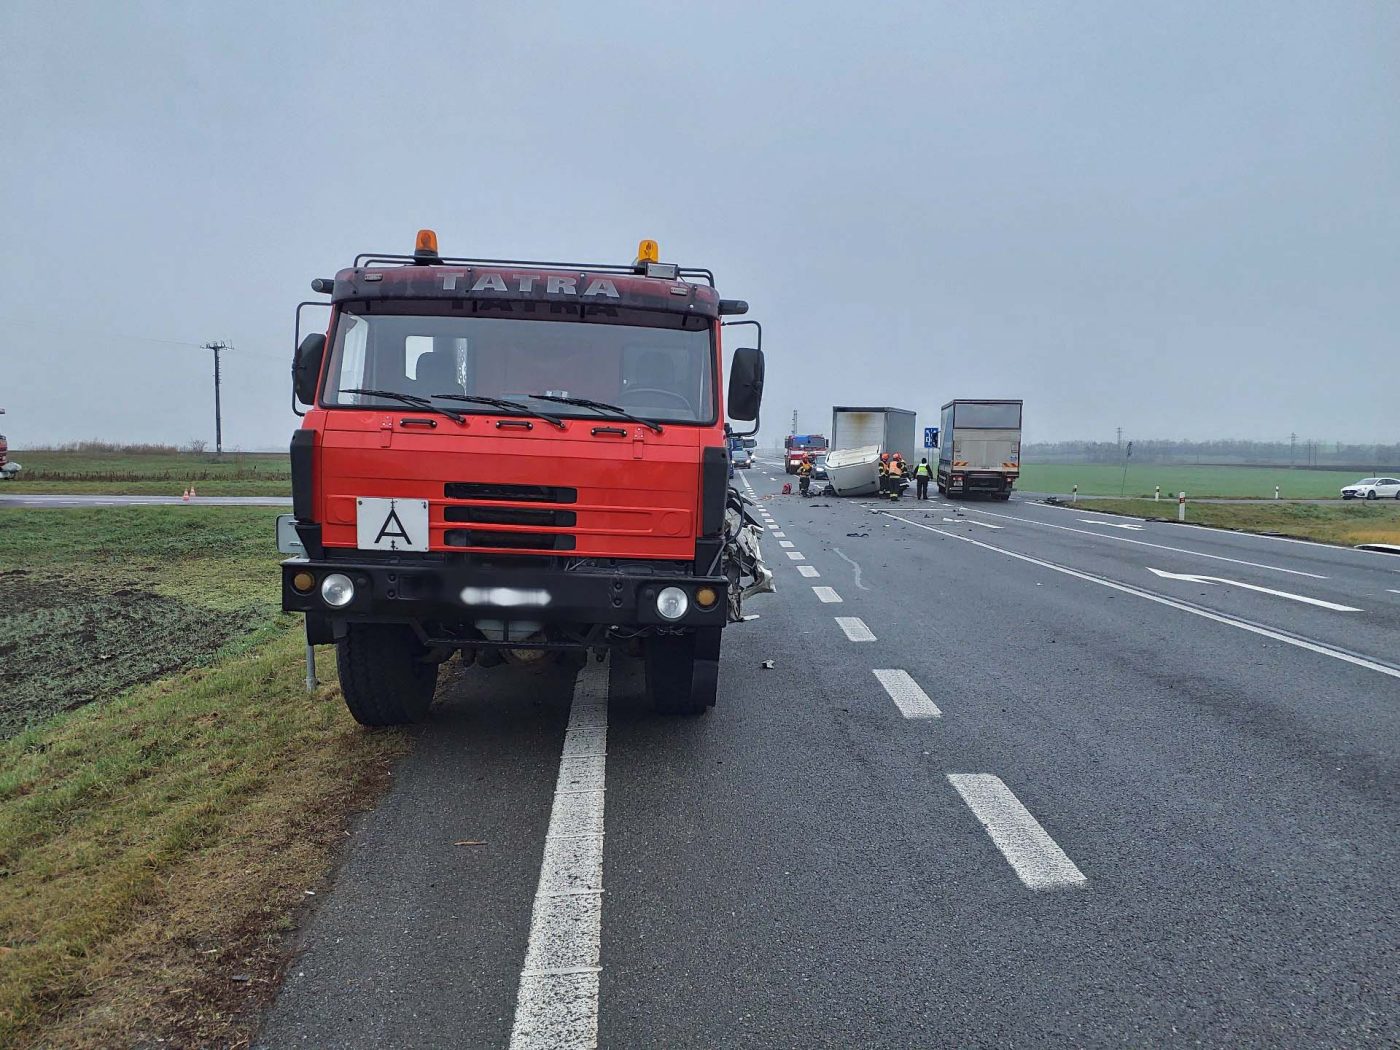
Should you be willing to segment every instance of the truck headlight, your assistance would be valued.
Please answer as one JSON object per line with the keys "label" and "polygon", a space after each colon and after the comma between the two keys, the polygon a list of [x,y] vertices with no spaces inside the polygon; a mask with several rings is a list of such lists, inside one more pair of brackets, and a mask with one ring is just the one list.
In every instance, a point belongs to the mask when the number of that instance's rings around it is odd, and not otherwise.
{"label": "truck headlight", "polygon": [[678,620],[685,615],[689,605],[689,598],[683,589],[673,586],[669,586],[662,589],[657,596],[656,605],[658,614],[665,619],[673,621]]}
{"label": "truck headlight", "polygon": [[328,575],[323,579],[320,590],[323,601],[328,605],[335,608],[341,608],[347,605],[354,599],[355,593],[354,584],[348,576],[340,573],[333,573]]}

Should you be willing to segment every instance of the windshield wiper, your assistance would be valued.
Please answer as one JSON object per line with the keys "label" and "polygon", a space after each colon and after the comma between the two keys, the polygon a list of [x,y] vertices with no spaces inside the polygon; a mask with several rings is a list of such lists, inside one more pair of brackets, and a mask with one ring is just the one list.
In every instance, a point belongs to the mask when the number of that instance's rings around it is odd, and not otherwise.
{"label": "windshield wiper", "polygon": [[511,400],[475,395],[468,395],[452,393],[433,394],[434,397],[472,404],[479,404],[509,410],[516,416],[532,416],[544,420],[561,429],[567,429],[563,421],[558,417],[535,411],[525,404]]}
{"label": "windshield wiper", "polygon": [[338,391],[343,394],[353,394],[387,398],[415,407],[447,416],[459,424],[465,424],[464,416],[448,408],[434,405],[429,399],[414,395],[387,390],[368,388],[345,388]]}
{"label": "windshield wiper", "polygon": [[663,433],[663,427],[655,422],[632,414],[618,406],[585,398],[535,394],[530,394],[531,399],[541,400],[594,409],[595,411],[611,413],[616,416],[648,427],[658,434]]}

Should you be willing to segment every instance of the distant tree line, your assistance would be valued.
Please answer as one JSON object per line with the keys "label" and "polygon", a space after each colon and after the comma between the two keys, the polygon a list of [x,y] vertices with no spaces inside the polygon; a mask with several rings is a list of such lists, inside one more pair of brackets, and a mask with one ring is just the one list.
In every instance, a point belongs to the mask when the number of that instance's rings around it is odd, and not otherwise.
{"label": "distant tree line", "polygon": [[[1133,439],[1130,445],[1132,462],[1173,464],[1228,465],[1259,465],[1394,471],[1400,468],[1400,444],[1350,444],[1309,440],[1270,442],[1234,440],[1195,441],[1151,439]],[[1025,443],[1022,449],[1022,461],[1029,463],[1122,463],[1130,442],[1125,439],[1122,443],[1079,441]]]}

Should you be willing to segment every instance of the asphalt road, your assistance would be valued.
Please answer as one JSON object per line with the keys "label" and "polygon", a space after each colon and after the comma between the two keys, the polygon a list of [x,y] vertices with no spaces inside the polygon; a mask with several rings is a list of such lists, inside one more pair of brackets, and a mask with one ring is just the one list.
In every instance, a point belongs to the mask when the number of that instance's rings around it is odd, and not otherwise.
{"label": "asphalt road", "polygon": [[356,825],[342,871],[309,924],[259,1047],[679,1047],[1362,1046],[1400,1043],[1400,821],[1400,560],[1393,556],[1094,515],[1032,503],[877,503],[776,495],[786,477],[756,469],[746,476],[773,525],[764,545],[780,591],[750,604],[760,618],[727,631],[718,708],[700,719],[662,719],[644,707],[637,667],[620,660],[584,668],[453,670],[383,804]]}
{"label": "asphalt road", "polygon": [[162,505],[291,507],[291,497],[261,496],[198,496],[188,501],[179,496],[84,494],[0,494],[0,506],[64,508],[102,506],[147,506]]}

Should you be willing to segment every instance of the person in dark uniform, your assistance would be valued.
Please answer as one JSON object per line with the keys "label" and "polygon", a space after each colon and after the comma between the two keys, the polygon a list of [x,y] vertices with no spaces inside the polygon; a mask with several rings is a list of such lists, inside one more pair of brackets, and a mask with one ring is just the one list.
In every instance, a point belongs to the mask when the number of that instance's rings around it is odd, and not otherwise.
{"label": "person in dark uniform", "polygon": [[928,500],[928,488],[931,471],[927,458],[923,457],[915,469],[916,489],[916,500]]}

